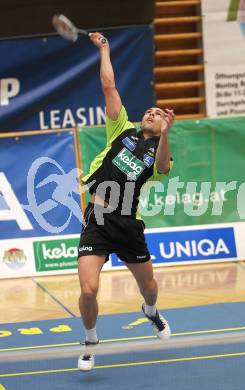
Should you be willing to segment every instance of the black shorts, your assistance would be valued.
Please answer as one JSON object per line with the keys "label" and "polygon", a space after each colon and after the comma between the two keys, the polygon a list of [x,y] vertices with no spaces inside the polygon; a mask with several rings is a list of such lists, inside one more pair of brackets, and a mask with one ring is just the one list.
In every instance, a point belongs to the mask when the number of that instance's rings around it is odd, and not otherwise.
{"label": "black shorts", "polygon": [[[109,254],[114,253],[123,261],[127,263],[141,263],[149,261],[151,257],[146,244],[144,233],[144,222],[133,217],[120,215],[113,212],[108,214],[103,214],[104,218],[104,224],[102,225],[98,224],[95,217],[94,203],[89,203],[85,211],[84,218],[84,227],[80,239],[78,250],[78,258],[89,255],[106,255],[106,261],[109,261]],[[101,206],[100,206],[96,205],[96,208]]]}

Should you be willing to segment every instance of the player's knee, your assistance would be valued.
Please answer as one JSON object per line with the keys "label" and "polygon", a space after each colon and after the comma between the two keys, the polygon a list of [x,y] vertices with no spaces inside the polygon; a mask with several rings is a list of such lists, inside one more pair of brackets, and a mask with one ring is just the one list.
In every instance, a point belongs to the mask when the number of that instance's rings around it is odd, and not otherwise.
{"label": "player's knee", "polygon": [[153,279],[151,279],[146,281],[140,285],[140,291],[144,296],[144,293],[149,292],[147,293],[152,292],[154,293],[157,289],[157,285],[155,280]]}
{"label": "player's knee", "polygon": [[98,290],[98,286],[96,284],[86,283],[82,286],[82,292],[81,294],[83,298],[84,299],[88,300],[93,299],[97,296]]}

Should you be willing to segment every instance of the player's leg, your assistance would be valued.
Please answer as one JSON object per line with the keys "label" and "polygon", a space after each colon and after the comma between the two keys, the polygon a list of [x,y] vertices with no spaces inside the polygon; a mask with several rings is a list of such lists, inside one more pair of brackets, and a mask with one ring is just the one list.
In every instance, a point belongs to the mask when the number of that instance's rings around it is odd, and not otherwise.
{"label": "player's leg", "polygon": [[158,288],[157,283],[153,275],[153,269],[151,261],[140,263],[133,263],[127,262],[126,264],[128,268],[132,273],[138,285],[140,291],[145,301],[142,306],[142,309],[145,315],[151,322],[154,330],[157,336],[161,339],[166,339],[170,337],[171,333],[169,325],[167,321],[159,312],[156,307],[156,304],[158,292]]}
{"label": "player's leg", "polygon": [[138,285],[139,289],[141,293],[144,298],[145,302],[148,306],[153,306],[156,304],[158,292],[157,282],[154,278],[153,273],[153,269],[151,261],[146,261],[148,262],[140,263],[126,263],[127,266],[132,273]]}
{"label": "player's leg", "polygon": [[[78,259],[78,271],[81,290],[81,294],[79,300],[79,307],[82,319],[84,324],[85,330],[92,330],[95,326],[98,313],[97,293],[99,286],[99,276],[102,268],[105,261],[105,255],[92,255],[88,256],[83,256]],[[86,336],[87,341],[95,342],[98,340],[91,334],[87,331]]]}
{"label": "player's leg", "polygon": [[[105,261],[105,255],[89,255],[87,256],[83,256],[78,259],[78,271],[81,290],[81,294],[79,300],[79,307],[82,319],[84,324],[85,330],[85,344],[98,344],[98,339],[96,329],[96,321],[98,313],[97,293],[99,286],[99,276],[102,268]],[[83,371],[89,371],[93,368],[95,363],[94,356],[89,354],[84,354],[79,356],[78,363],[78,368]]]}

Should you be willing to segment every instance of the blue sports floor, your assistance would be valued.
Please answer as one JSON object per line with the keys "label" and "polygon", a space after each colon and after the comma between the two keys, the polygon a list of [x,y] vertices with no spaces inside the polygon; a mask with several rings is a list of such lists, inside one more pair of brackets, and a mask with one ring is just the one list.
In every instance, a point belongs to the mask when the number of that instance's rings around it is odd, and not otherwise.
{"label": "blue sports floor", "polygon": [[[245,390],[245,342],[240,344],[229,344],[165,351],[161,351],[115,355],[99,356],[96,360],[96,368],[88,373],[82,373],[76,369],[77,359],[63,359],[42,361],[11,363],[2,363],[0,369],[0,390],[22,390],[65,389],[73,390],[78,389],[95,390],[128,390],[158,389],[171,390]],[[172,329],[173,336],[213,333],[224,334],[224,339],[229,331],[245,331],[245,302],[243,303],[229,303],[178,309],[165,310],[164,315],[168,319]],[[76,345],[83,337],[81,322],[79,318],[46,321],[30,322],[0,325],[0,333],[1,353],[5,350],[20,350],[41,346]],[[122,341],[139,339],[146,340],[152,337],[151,327],[140,312],[134,313],[100,316],[97,327],[100,339],[104,341]]]}

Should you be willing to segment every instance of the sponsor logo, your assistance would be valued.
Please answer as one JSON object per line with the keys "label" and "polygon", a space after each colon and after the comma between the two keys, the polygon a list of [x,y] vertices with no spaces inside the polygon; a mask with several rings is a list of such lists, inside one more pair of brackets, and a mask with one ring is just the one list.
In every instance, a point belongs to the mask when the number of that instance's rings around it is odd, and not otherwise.
{"label": "sponsor logo", "polygon": [[234,232],[233,228],[222,228],[218,229],[195,230],[185,231],[166,232],[151,234],[147,234],[146,238],[148,243],[149,250],[152,255],[153,262],[157,263],[168,262],[175,262],[193,260],[202,260],[232,258],[236,258],[237,254],[235,242]]}
{"label": "sponsor logo", "polygon": [[81,247],[79,247],[79,252],[86,251],[92,252],[91,251],[93,250],[92,246],[84,246],[84,245]]}
{"label": "sponsor logo", "polygon": [[143,162],[133,155],[130,151],[125,148],[123,148],[120,152],[113,160],[113,164],[117,166],[120,170],[126,174],[128,178],[132,180],[136,180],[143,171],[145,168],[145,166]]}
{"label": "sponsor logo", "polygon": [[127,137],[122,140],[122,141],[127,148],[132,151],[136,148],[136,146],[134,142],[132,141]]}
{"label": "sponsor logo", "polygon": [[39,273],[39,271],[48,271],[68,269],[72,269],[77,267],[77,262],[78,250],[77,248],[79,240],[77,239],[59,239],[61,240],[56,240],[38,241],[33,243],[34,252],[35,256],[36,269]]}
{"label": "sponsor logo", "polygon": [[154,162],[154,158],[146,154],[145,154],[143,158],[143,160],[146,166],[148,167],[152,166]]}
{"label": "sponsor logo", "polygon": [[146,258],[147,255],[143,255],[139,256],[136,256],[137,259],[142,259]]}
{"label": "sponsor logo", "polygon": [[16,248],[12,248],[8,250],[5,250],[4,252],[3,259],[3,263],[5,263],[9,268],[14,269],[18,269],[24,266],[27,260],[27,258],[23,250],[21,249]]}

